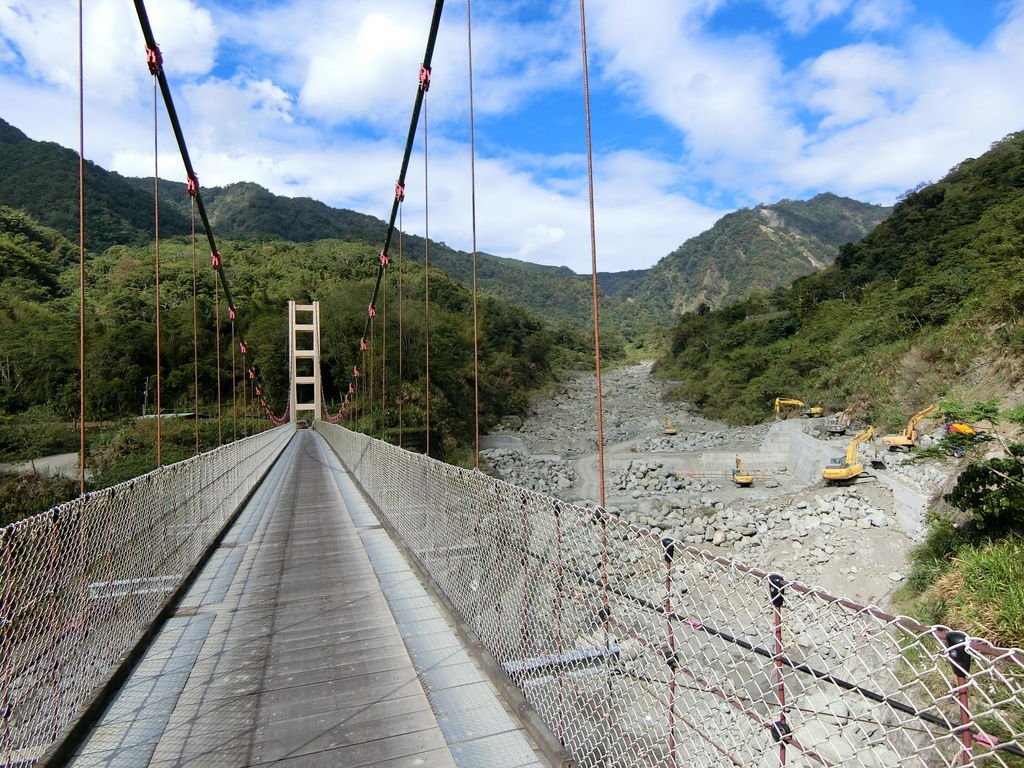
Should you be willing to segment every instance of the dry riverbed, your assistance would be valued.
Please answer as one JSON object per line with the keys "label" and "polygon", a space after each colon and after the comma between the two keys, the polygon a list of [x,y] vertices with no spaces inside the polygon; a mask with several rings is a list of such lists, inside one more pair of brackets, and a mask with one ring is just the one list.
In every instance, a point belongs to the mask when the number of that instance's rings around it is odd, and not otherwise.
{"label": "dry riverbed", "polygon": [[[634,523],[681,540],[861,602],[885,605],[889,595],[905,578],[912,539],[896,519],[892,487],[871,477],[846,487],[826,487],[822,481],[803,482],[794,476],[778,452],[763,451],[772,424],[736,428],[704,419],[685,404],[662,402],[667,385],[650,377],[650,363],[613,369],[603,375],[606,507]],[[527,420],[509,419],[503,432],[485,438],[482,456],[496,474],[516,484],[582,504],[595,505],[600,495],[596,448],[595,380],[592,374],[567,381],[556,394],[536,404]],[[890,468],[883,471],[924,495],[937,493],[948,476],[942,465],[902,465],[899,457],[883,456]],[[755,475],[754,487],[738,488],[729,479],[736,454]],[[828,441],[841,456],[849,441],[849,436]],[[666,425],[677,429],[677,435],[665,435]],[[804,430],[817,433],[811,424]]]}

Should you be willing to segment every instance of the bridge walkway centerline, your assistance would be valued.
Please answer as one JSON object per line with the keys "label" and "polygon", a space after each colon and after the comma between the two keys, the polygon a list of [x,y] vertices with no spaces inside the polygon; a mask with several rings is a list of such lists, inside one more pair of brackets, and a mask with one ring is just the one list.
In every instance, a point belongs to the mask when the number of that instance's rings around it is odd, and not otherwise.
{"label": "bridge walkway centerline", "polygon": [[77,768],[97,766],[460,766],[542,766],[548,764],[459,637],[434,596],[423,586],[324,439],[312,431],[299,431],[293,439],[70,761]]}

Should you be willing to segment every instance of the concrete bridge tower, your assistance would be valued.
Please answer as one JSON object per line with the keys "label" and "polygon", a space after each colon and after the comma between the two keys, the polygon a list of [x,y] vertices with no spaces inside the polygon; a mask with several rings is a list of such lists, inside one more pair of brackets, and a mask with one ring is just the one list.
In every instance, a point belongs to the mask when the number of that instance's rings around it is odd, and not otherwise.
{"label": "concrete bridge tower", "polygon": [[289,300],[289,346],[291,391],[290,396],[290,421],[297,426],[299,419],[319,420],[323,418],[322,407],[320,361],[320,317],[319,302],[315,301],[311,304],[300,304]]}

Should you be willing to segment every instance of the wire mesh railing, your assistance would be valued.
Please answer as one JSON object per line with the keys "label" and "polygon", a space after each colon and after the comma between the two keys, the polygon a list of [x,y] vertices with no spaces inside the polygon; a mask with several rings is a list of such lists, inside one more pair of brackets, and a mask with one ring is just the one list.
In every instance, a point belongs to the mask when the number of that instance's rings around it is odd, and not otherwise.
{"label": "wire mesh railing", "polygon": [[857,766],[864,768],[955,766],[1024,766],[1024,650],[995,648],[981,639],[885,613],[650,533],[598,509],[587,509],[504,483],[481,473],[454,467],[330,424],[316,424],[441,591],[565,747],[581,766]]}
{"label": "wire mesh railing", "polygon": [[272,429],[64,504],[49,511],[0,529],[0,766],[31,766],[58,740],[93,694],[109,677],[152,624],[168,598],[184,581],[227,521],[247,497],[294,434],[294,426]]}

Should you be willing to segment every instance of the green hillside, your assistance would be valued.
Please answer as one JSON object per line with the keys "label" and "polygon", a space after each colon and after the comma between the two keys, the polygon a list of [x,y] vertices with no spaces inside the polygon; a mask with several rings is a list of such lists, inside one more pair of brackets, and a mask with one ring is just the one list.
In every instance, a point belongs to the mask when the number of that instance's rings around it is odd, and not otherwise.
{"label": "green hillside", "polygon": [[710,229],[689,240],[650,269],[640,283],[615,294],[645,308],[647,312],[658,311],[676,316],[704,305],[716,309],[762,291],[789,285],[798,277],[810,274],[831,264],[842,245],[860,239],[889,215],[891,209],[825,193],[806,201],[787,200],[727,214]]}
{"label": "green hillside", "polygon": [[[41,224],[51,228],[77,243],[79,235],[79,163],[77,153],[50,142],[36,142],[17,129],[0,119],[0,204],[25,211]],[[87,161],[85,168],[86,193],[87,244],[90,250],[102,250],[114,244],[143,244],[152,240],[154,215],[152,189],[147,197],[123,178]],[[190,232],[189,220],[166,201],[161,202],[161,232],[167,236]]]}
{"label": "green hillside", "polygon": [[[661,334],[673,315],[706,301],[712,307],[735,300],[755,289],[776,287],[831,261],[838,245],[864,235],[886,210],[823,194],[810,202],[790,201],[728,215],[710,231],[687,242],[651,269],[599,274],[604,338],[609,349]],[[279,240],[300,243],[334,239],[380,249],[387,224],[374,216],[328,206],[313,199],[278,196],[249,181],[218,187],[202,187],[203,199],[218,239],[245,241]],[[78,236],[78,154],[48,142],[35,142],[0,119],[0,204],[23,210],[76,243]],[[566,267],[552,267],[479,253],[477,280],[481,291],[527,309],[552,326],[588,333],[592,327],[591,311],[592,289],[590,275],[576,275]],[[152,179],[124,177],[90,164],[87,169],[87,247],[97,253],[113,245],[144,245],[153,239]],[[161,180],[161,231],[164,237],[189,233],[190,203],[184,182]],[[471,255],[437,242],[429,243],[430,265],[470,286],[472,279]],[[424,238],[408,235],[403,238],[404,255],[422,265],[427,247]],[[397,242],[391,250],[397,260]]]}
{"label": "green hillside", "polygon": [[[360,402],[359,415],[375,432],[397,428],[397,400],[404,402],[403,427],[422,430],[424,414],[424,273],[412,262],[391,268],[381,297],[373,351],[362,355],[358,349],[377,265],[373,247],[334,240],[311,243],[224,241],[221,247],[239,310],[238,335],[247,337],[268,398],[278,414],[283,412],[288,391],[286,301],[319,299],[322,304],[323,369],[326,399],[339,404],[354,365],[379,371],[384,352],[384,327],[392,345],[387,357],[389,380],[398,383],[398,278],[403,278],[403,384],[382,401],[378,383],[374,403]],[[78,408],[78,248],[22,213],[0,205],[0,418],[41,410],[60,420],[73,420]],[[155,372],[154,275],[152,246],[115,246],[89,258],[87,296],[87,410],[90,419],[120,419],[141,413],[148,378]],[[524,412],[531,392],[552,379],[554,368],[574,363],[584,341],[571,336],[556,337],[533,316],[500,300],[484,297],[480,305],[482,426],[491,428],[503,414]],[[472,438],[473,358],[470,294],[465,287],[440,272],[431,271],[431,419],[436,449],[449,454],[469,444]],[[164,410],[193,411],[192,248],[182,237],[163,241],[161,273],[163,400]],[[201,411],[212,414],[216,395],[214,281],[205,254],[201,254],[199,300],[199,364]],[[230,326],[223,320],[220,339],[224,357],[220,379],[225,399],[230,399]]]}
{"label": "green hillside", "polygon": [[772,397],[789,394],[838,408],[853,404],[862,416],[879,426],[895,427],[919,406],[946,396],[967,400],[1006,396],[1024,375],[1024,261],[1024,133],[1015,133],[998,143],[982,157],[962,162],[941,181],[910,193],[884,222],[861,241],[841,247],[834,266],[769,294],[761,294],[717,311],[690,312],[674,328],[670,354],[658,365],[661,372],[682,380],[680,395],[699,404],[708,416],[753,423],[768,416]]}

